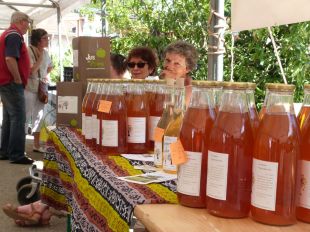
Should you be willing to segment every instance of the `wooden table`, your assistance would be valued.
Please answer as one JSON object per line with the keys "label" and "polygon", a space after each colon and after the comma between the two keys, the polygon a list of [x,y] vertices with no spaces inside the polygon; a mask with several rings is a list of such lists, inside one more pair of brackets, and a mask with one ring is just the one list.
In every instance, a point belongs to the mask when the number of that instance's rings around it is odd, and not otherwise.
{"label": "wooden table", "polygon": [[290,226],[270,226],[258,223],[249,218],[239,219],[226,219],[213,216],[207,213],[205,209],[196,209],[185,207],[180,205],[166,204],[158,205],[152,204],[154,205],[139,205],[135,207],[134,214],[144,225],[150,232],[310,232],[310,224],[299,222],[297,224]]}

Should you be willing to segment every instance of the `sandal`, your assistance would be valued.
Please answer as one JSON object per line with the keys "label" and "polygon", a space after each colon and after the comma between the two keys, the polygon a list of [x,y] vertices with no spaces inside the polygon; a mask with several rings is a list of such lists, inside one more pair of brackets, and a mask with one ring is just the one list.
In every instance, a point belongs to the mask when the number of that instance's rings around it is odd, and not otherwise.
{"label": "sandal", "polygon": [[[10,204],[5,205],[3,208],[4,213],[8,216],[14,219],[16,224],[22,226],[46,225],[50,223],[49,222],[51,215],[48,211],[49,207],[40,203],[40,210],[36,209],[35,204],[35,203],[28,204],[30,205],[16,207]],[[32,207],[30,209],[26,208],[28,207]],[[20,208],[23,207],[25,208]]]}

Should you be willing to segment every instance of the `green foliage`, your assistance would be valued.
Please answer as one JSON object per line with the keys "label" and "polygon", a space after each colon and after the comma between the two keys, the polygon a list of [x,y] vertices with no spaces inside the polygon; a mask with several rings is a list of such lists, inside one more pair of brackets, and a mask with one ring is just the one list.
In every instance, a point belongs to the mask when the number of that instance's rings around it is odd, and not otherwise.
{"label": "green foliage", "polygon": [[[58,54],[51,54],[52,61],[53,65],[53,68],[50,74],[50,76],[51,82],[56,83],[60,81],[60,74],[59,63],[59,59]],[[72,48],[68,48],[68,50],[63,54],[63,58],[62,63],[63,61],[63,67],[70,67],[73,65],[72,56],[73,58],[72,52]]]}
{"label": "green foliage", "polygon": [[[160,56],[167,45],[171,42],[177,40],[184,40],[191,43],[198,49],[200,56],[197,70],[193,75],[194,79],[207,79],[207,52],[209,7],[210,1],[204,0],[106,0],[107,19],[109,23],[109,33],[117,33],[119,37],[112,40],[112,51],[126,55],[131,48],[138,46],[148,46],[154,48]],[[258,29],[260,30],[247,31],[239,33],[235,38],[234,57],[235,55],[234,76],[234,81],[245,81],[257,83],[256,100],[259,103],[263,101],[264,95],[264,85],[268,82],[283,82],[280,71],[269,36],[267,29]],[[274,27],[273,32],[279,51],[282,63],[288,82],[296,85],[295,101],[300,101],[302,97],[303,84],[310,81],[310,61],[309,57],[310,29],[310,22]],[[224,79],[229,80],[231,70],[230,66],[231,58],[230,52],[231,46],[231,35],[226,32],[226,48],[227,52],[224,58]],[[101,8],[101,0],[92,0],[92,4],[88,6],[88,10],[81,10],[82,13],[91,17]],[[225,1],[225,15],[230,18],[230,1]]]}

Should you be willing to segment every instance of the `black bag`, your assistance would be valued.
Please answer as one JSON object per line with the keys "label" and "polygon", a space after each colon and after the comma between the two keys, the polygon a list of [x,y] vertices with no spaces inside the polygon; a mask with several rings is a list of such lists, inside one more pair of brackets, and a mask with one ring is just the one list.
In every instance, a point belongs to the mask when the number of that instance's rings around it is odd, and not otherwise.
{"label": "black bag", "polygon": [[[38,89],[38,97],[39,99],[42,103],[47,104],[48,102],[48,84],[41,80],[40,68],[38,71],[39,82]],[[37,61],[37,58],[35,53],[32,47],[30,45],[30,47],[32,51],[36,61]]]}

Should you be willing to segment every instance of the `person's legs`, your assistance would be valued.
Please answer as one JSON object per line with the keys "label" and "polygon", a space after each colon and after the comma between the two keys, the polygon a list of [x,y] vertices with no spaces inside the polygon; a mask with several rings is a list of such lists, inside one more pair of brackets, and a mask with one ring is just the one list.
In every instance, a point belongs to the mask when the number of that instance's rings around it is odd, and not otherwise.
{"label": "person's legs", "polygon": [[7,146],[7,154],[10,160],[14,162],[24,158],[25,156],[24,151],[25,153],[25,132],[24,128],[25,122],[25,107],[24,92],[23,85],[12,83],[9,84],[1,87],[1,96],[5,110],[7,115],[4,115],[8,121],[3,122],[6,124],[4,130],[7,137],[7,141],[1,141],[4,142],[4,147]]}
{"label": "person's legs", "polygon": [[34,105],[32,112],[32,130],[34,138],[34,151],[37,151],[42,152],[44,149],[40,147],[40,131],[42,127],[43,121],[44,106],[46,105],[39,101],[37,94],[36,93],[33,100],[35,104]]}
{"label": "person's legs", "polygon": [[7,90],[6,86],[0,86],[0,91],[3,107],[2,129],[1,134],[1,139],[0,158],[3,159],[8,159],[8,154],[7,150],[9,141],[10,133],[10,120],[9,115],[7,110],[7,106],[6,95],[5,93]]}
{"label": "person's legs", "polygon": [[28,132],[28,128],[31,123],[32,125],[32,112],[35,104],[33,100],[33,93],[27,90],[24,90],[25,104],[26,119],[25,126],[25,131],[26,135]]}

